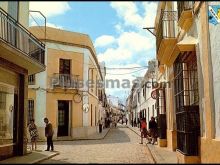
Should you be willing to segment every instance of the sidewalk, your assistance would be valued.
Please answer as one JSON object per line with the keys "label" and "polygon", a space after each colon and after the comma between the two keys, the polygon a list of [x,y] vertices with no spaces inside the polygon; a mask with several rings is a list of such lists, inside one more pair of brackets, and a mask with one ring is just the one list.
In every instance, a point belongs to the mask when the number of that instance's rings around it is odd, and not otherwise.
{"label": "sidewalk", "polygon": [[[4,161],[0,161],[0,164],[34,164],[38,163],[47,159],[49,159],[59,154],[60,153],[55,151],[53,152],[44,151],[40,150],[36,150],[38,151],[32,151],[32,152],[27,154],[23,156],[18,156],[3,160]],[[68,139],[69,141],[80,140],[99,140],[104,139],[108,132],[109,132],[110,128],[106,128],[102,130],[102,133],[99,133],[97,132],[90,136],[91,137],[76,139]],[[53,140],[56,141],[60,141],[63,139],[58,139],[60,140]]]}
{"label": "sidewalk", "polygon": [[[160,147],[157,145],[147,144],[147,146],[153,157],[155,162],[156,163],[158,164],[163,163],[168,164],[166,163],[177,164],[177,159],[176,152],[175,152],[168,150],[166,147],[162,148],[164,147]],[[140,136],[141,135],[140,132],[140,128],[135,127],[131,127],[130,125],[126,127],[130,128],[133,131],[138,135]]]}
{"label": "sidewalk", "polygon": [[71,140],[100,140],[104,138],[105,138],[105,137],[109,131],[110,129],[111,128],[106,128],[102,130],[102,133],[97,132],[93,134],[88,137],[82,138],[74,138]]}
{"label": "sidewalk", "polygon": [[0,164],[35,164],[40,162],[51,158],[59,154],[59,152],[53,151],[55,152],[51,152],[38,150],[37,151],[33,151],[30,153],[23,156],[18,156],[6,159],[2,161],[0,161]]}

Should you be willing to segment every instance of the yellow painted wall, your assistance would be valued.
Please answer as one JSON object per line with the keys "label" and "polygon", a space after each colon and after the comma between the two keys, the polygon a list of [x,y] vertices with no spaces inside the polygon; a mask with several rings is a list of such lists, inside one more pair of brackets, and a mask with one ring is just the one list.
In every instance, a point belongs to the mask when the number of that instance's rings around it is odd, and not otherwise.
{"label": "yellow painted wall", "polygon": [[72,127],[82,127],[82,102],[80,103],[75,103],[73,100],[73,94],[69,94],[62,92],[64,93],[58,93],[52,92],[54,93],[47,93],[47,103],[46,107],[47,111],[46,110],[46,115],[50,121],[53,125],[55,127],[57,127],[58,123],[58,100],[67,100],[71,101],[71,111],[72,117],[71,115],[72,120],[71,123]]}
{"label": "yellow painted wall", "polygon": [[[101,75],[101,71],[100,68],[96,54],[96,52],[91,39],[90,39],[89,35],[84,34],[80,33],[63,30],[55,29],[57,28],[46,27],[47,38],[46,39],[47,41],[54,42],[66,45],[70,45],[82,48],[85,48],[89,50],[98,68]],[[37,27],[30,27],[29,29],[38,39],[45,40],[45,35],[41,32],[45,30],[43,26]]]}
{"label": "yellow painted wall", "polygon": [[15,86],[16,87],[18,87],[19,81],[19,76],[16,74],[5,69],[1,67],[0,68],[0,82]]}
{"label": "yellow painted wall", "polygon": [[219,157],[220,151],[220,140],[218,140],[212,139],[212,140],[205,138],[201,138],[201,163],[219,163],[220,161],[220,155]]}
{"label": "yellow painted wall", "polygon": [[47,84],[50,85],[50,81],[49,77],[53,76],[54,73],[59,73],[59,60],[60,58],[65,59],[70,59],[71,61],[71,74],[74,75],[79,75],[79,79],[83,80],[83,54],[75,52],[71,52],[58,50],[52,49],[48,49],[48,55],[47,60],[48,58],[47,67],[47,73],[48,77]]}
{"label": "yellow painted wall", "polygon": [[[73,100],[73,93],[77,92],[76,91],[64,90],[59,90],[60,93],[47,93],[47,110],[46,114],[50,119],[51,117],[51,122],[55,125],[57,125],[58,104],[57,100],[72,100],[72,127],[81,127],[82,125],[82,102],[80,103],[75,103]],[[51,82],[50,77],[52,77],[54,73],[59,73],[59,60],[60,58],[65,59],[70,59],[71,61],[71,74],[74,75],[79,75],[79,79],[83,80],[83,54],[75,52],[71,52],[58,50],[52,49],[48,49],[48,53],[47,74],[48,80],[47,78],[47,83],[49,86]]]}
{"label": "yellow painted wall", "polygon": [[[97,121],[98,117],[98,99],[92,95],[90,93],[89,98],[89,107],[90,105],[89,114],[89,124],[91,127],[91,112],[92,114],[92,126],[95,126],[96,125],[98,120]],[[96,124],[95,121],[95,106],[96,108]],[[91,104],[92,106],[92,113],[91,110]]]}

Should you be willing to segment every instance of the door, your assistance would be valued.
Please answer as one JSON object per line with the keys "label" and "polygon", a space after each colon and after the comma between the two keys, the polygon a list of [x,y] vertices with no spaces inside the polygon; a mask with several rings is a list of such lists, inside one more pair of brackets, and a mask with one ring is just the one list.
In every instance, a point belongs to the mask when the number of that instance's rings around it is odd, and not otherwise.
{"label": "door", "polygon": [[58,101],[58,135],[56,136],[68,136],[69,130],[68,132],[69,128],[69,101]]}

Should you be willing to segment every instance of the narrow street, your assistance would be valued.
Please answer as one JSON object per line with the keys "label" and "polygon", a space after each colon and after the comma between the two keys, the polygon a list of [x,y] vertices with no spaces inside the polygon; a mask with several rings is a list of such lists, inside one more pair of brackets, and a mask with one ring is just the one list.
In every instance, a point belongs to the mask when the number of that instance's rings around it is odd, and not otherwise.
{"label": "narrow street", "polygon": [[[54,142],[55,146],[55,150],[60,152],[60,155],[54,157],[45,161],[41,162],[42,163],[73,163],[153,163],[153,160],[145,144],[139,144],[140,140],[139,136],[125,126],[118,126],[118,128],[112,128],[103,140],[92,140],[70,141],[64,141]],[[42,142],[39,146],[40,149],[44,150],[46,145]]]}

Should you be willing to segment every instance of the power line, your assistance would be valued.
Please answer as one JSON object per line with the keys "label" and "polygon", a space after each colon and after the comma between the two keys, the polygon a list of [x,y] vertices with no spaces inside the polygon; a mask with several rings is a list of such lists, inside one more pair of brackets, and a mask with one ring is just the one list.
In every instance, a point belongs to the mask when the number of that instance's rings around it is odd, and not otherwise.
{"label": "power line", "polygon": [[[107,73],[105,74],[114,75],[122,75],[129,74],[141,71],[141,70],[145,70],[143,69],[141,69],[139,70],[127,73],[119,74],[115,74]],[[145,67],[145,69],[146,69],[146,68]]]}
{"label": "power line", "polygon": [[142,66],[138,67],[134,67],[122,68],[124,67],[116,68],[112,68],[106,67],[106,69],[130,69],[143,68],[148,68],[148,66]]}

